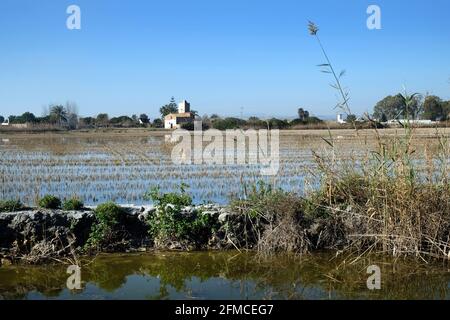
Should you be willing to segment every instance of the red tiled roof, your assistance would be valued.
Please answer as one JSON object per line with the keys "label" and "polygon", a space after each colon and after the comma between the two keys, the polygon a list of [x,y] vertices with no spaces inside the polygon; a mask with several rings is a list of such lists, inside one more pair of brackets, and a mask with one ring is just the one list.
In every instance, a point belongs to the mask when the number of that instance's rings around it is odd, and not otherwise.
{"label": "red tiled roof", "polygon": [[165,116],[165,119],[170,118],[168,119],[179,118],[186,118],[193,117],[193,114],[191,112],[187,112],[185,113],[172,113]]}

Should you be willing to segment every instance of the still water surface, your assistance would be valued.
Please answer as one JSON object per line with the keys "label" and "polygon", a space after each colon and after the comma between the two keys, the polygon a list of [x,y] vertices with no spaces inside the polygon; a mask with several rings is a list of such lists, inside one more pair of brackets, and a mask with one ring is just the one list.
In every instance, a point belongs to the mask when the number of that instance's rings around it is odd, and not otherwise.
{"label": "still water surface", "polygon": [[[0,299],[347,299],[450,299],[450,273],[447,265],[440,263],[432,265],[412,260],[396,260],[376,257],[366,258],[350,265],[352,259],[336,258],[333,254],[319,253],[299,258],[287,255],[280,255],[269,257],[258,256],[253,253],[232,252],[194,252],[190,253],[168,252],[160,252],[140,254],[123,254],[101,255],[82,268],[82,290],[72,292],[66,288],[67,274],[67,266],[59,265],[33,266],[0,266]],[[367,289],[367,267],[374,264],[379,265],[382,273],[382,289],[373,291]]]}

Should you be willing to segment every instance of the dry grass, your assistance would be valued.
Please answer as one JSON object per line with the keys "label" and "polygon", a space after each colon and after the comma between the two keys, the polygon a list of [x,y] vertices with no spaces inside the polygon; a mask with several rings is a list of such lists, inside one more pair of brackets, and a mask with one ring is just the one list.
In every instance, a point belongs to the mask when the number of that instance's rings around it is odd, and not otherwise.
{"label": "dry grass", "polygon": [[322,180],[320,190],[313,193],[314,202],[326,215],[328,220],[334,222],[328,233],[336,233],[336,225],[340,235],[344,237],[347,249],[359,252],[384,252],[395,256],[404,255],[430,256],[440,258],[450,257],[450,190],[448,165],[449,161],[449,144],[445,136],[435,132],[438,144],[432,148],[425,146],[422,155],[417,154],[417,148],[412,145],[415,135],[414,128],[407,128],[404,135],[385,140],[375,133],[377,137],[378,148],[367,155],[363,161],[339,161],[334,152],[335,145],[330,141],[330,152],[327,156],[315,155],[319,166]]}
{"label": "dry grass", "polygon": [[[249,238],[260,251],[269,253],[280,251],[303,253],[313,250],[329,248],[348,251],[357,255],[372,253],[383,253],[395,256],[417,256],[423,258],[450,258],[450,185],[449,180],[450,146],[445,134],[437,130],[425,140],[417,136],[415,128],[405,128],[401,134],[383,135],[378,131],[372,131],[371,148],[354,145],[356,153],[339,153],[340,143],[332,133],[326,141],[327,148],[314,152],[316,165],[309,171],[315,184],[302,195],[273,189],[264,183],[245,189],[244,197],[232,203],[233,211],[246,217],[249,227],[241,229],[251,233]],[[368,141],[360,136],[358,142],[364,145]]]}
{"label": "dry grass", "polygon": [[303,200],[295,194],[278,190],[274,190],[270,185],[260,182],[245,190],[243,198],[232,201],[231,206],[232,211],[245,218],[242,224],[248,226],[241,230],[238,238],[245,239],[249,242],[244,246],[256,247],[258,251],[267,253],[280,252],[287,252],[304,253],[310,250],[311,244],[308,237],[307,230],[310,224],[309,220],[305,215],[303,209]]}

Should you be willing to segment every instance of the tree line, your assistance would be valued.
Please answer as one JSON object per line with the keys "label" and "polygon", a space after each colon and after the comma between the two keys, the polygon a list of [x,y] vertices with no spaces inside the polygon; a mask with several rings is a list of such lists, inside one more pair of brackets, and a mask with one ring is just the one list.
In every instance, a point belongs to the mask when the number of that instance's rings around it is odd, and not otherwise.
{"label": "tree line", "polygon": [[[129,128],[136,127],[143,127],[164,128],[164,118],[167,114],[179,112],[173,96],[169,103],[160,107],[160,118],[156,118],[151,121],[147,114],[133,115],[126,115],[111,117],[106,113],[101,113],[93,117],[79,117],[76,104],[68,102],[64,105],[50,105],[41,117],[37,116],[30,112],[26,112],[21,115],[12,115],[8,117],[10,124],[31,124],[36,126],[43,125],[69,129],[86,128],[111,127]],[[428,95],[424,96],[417,94],[412,95],[408,100],[400,93],[396,95],[390,95],[377,102],[373,110],[372,118],[380,122],[398,119],[425,119],[435,121],[445,121],[450,120],[450,100],[447,101],[435,95]],[[324,122],[317,117],[311,116],[308,110],[299,107],[296,119],[290,120],[273,118],[269,119],[261,119],[257,117],[250,117],[246,119],[235,117],[221,117],[217,114],[207,115],[200,117],[196,111],[191,111],[197,119],[202,119],[203,129],[212,128],[221,130],[241,128],[254,128],[285,129],[310,125],[319,125]],[[356,115],[347,115],[347,122],[353,123],[356,119]],[[190,130],[194,127],[193,123],[184,123],[183,128]],[[0,115],[0,122],[4,122],[5,118]]]}
{"label": "tree line", "polygon": [[[80,117],[75,103],[66,103],[66,105],[51,105],[44,111],[44,115],[39,117],[30,112],[26,112],[21,115],[15,115],[9,116],[10,124],[31,124],[37,127],[41,125],[51,126],[57,128],[73,129],[114,127],[121,128],[143,127],[164,128],[164,117],[169,114],[178,112],[178,107],[173,96],[168,103],[160,107],[160,118],[155,118],[152,122],[146,114],[134,115],[130,116],[126,115],[111,117],[106,113],[101,113],[92,117]],[[323,121],[316,117],[310,115],[309,111],[299,107],[298,112],[298,118],[291,120],[273,118],[269,119],[261,119],[257,117],[250,117],[247,119],[241,119],[237,117],[222,117],[216,114],[199,116],[197,111],[191,110],[196,119],[202,120],[203,125],[203,129],[213,128],[221,130],[242,128],[271,129],[287,129],[295,126],[321,124]],[[185,123],[182,128],[190,130],[194,129],[194,123]],[[2,116],[0,116],[0,123],[6,119]]]}
{"label": "tree line", "polygon": [[[324,122],[320,119],[310,115],[308,111],[302,108],[298,108],[298,118],[292,120],[273,118],[267,119],[263,119],[253,116],[247,119],[243,119],[236,117],[222,117],[216,114],[212,114],[211,116],[205,115],[201,117],[203,129],[211,128],[220,130],[235,129],[287,129],[299,126],[312,125],[317,125]],[[193,124],[187,123],[182,125],[182,128],[190,130],[193,129]]]}
{"label": "tree line", "polygon": [[[61,105],[51,105],[44,111],[44,115],[39,117],[30,112],[26,112],[21,115],[12,115],[8,117],[10,124],[30,124],[39,127],[39,125],[43,125],[69,129],[103,127],[129,127],[148,126],[152,125],[158,127],[162,127],[163,123],[160,119],[156,119],[151,125],[150,118],[145,114],[128,116],[124,115],[110,118],[107,113],[101,113],[94,117],[79,117],[76,104],[72,103],[67,103],[65,106]],[[0,122],[4,122],[5,118],[0,115]]]}
{"label": "tree line", "polygon": [[[61,105],[52,105],[44,111],[44,115],[39,117],[30,112],[26,112],[21,115],[12,115],[8,117],[10,124],[33,124],[37,125],[42,124],[60,126],[64,126],[74,130],[77,126],[78,122],[77,108],[75,103],[67,103],[65,106]],[[5,118],[2,116],[0,116],[0,122],[4,122]]]}
{"label": "tree line", "polygon": [[450,120],[450,101],[445,101],[440,97],[433,95],[429,95],[423,96],[419,94],[414,94],[409,101],[406,101],[405,96],[400,93],[396,95],[390,95],[382,99],[374,107],[373,118],[381,122],[397,119],[420,119],[436,121],[443,121]]}

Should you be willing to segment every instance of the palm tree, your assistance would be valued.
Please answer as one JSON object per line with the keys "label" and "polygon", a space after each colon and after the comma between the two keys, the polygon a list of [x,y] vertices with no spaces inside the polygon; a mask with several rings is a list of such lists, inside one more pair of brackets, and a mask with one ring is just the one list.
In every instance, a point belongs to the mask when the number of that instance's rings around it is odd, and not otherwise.
{"label": "palm tree", "polygon": [[56,106],[52,106],[50,110],[50,118],[61,125],[63,121],[66,122],[67,122],[67,113],[64,107],[60,105],[54,105]]}
{"label": "palm tree", "polygon": [[199,115],[198,111],[194,110],[189,111],[192,113],[195,118],[199,117]]}
{"label": "palm tree", "polygon": [[298,111],[298,116],[301,121],[303,121],[307,119],[308,117],[309,119],[309,113],[308,111],[303,109],[304,108],[299,108]]}

